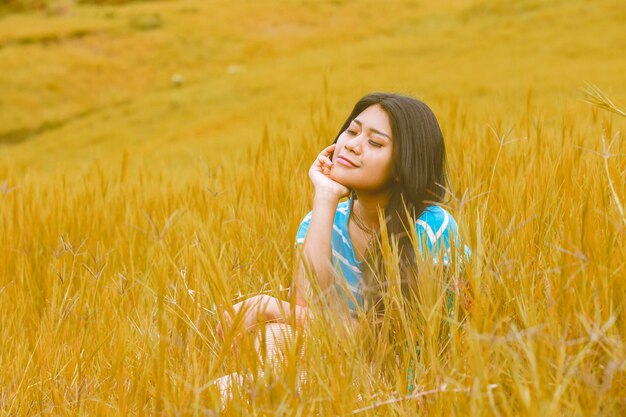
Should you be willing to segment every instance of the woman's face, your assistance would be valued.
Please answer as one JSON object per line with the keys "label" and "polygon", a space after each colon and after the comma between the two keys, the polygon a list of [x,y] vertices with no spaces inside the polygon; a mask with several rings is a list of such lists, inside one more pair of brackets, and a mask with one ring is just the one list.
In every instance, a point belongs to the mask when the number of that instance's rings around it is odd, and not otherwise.
{"label": "woman's face", "polygon": [[369,107],[352,120],[348,128],[338,137],[332,160],[333,164],[330,173],[330,178],[355,191],[364,191],[375,192],[382,191],[388,187],[392,174],[393,141],[389,119],[386,113],[380,105],[376,104]]}

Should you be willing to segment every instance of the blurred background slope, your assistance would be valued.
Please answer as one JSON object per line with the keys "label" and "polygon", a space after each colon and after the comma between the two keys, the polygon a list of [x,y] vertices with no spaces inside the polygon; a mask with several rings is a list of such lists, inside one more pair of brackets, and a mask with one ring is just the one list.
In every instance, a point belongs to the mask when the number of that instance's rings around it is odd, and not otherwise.
{"label": "blurred background slope", "polygon": [[[626,92],[623,28],[626,12],[623,1],[521,1],[471,0],[432,2],[399,1],[382,4],[374,1],[228,1],[167,1],[157,2],[24,0],[5,3],[0,21],[0,137],[2,168],[44,170],[73,169],[98,157],[106,163],[120,157],[125,149],[133,155],[133,162],[146,157],[161,170],[183,171],[201,161],[215,161],[231,156],[260,140],[263,126],[299,125],[299,134],[306,136],[306,125],[311,109],[326,100],[344,110],[361,95],[372,90],[405,92],[424,98],[438,110],[442,101],[455,100],[468,103],[470,108],[499,106],[514,112],[526,105],[527,96],[553,106],[580,96],[579,89],[587,82],[599,85],[619,100]],[[321,97],[326,83],[329,98]],[[344,113],[331,116],[336,123]]]}

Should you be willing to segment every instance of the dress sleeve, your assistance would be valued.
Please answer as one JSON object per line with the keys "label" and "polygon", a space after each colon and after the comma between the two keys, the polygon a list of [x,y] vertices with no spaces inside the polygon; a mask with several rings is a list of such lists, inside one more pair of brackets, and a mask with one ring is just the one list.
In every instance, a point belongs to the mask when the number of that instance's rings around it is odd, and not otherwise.
{"label": "dress sleeve", "polygon": [[311,210],[304,218],[301,222],[297,232],[296,234],[295,245],[296,248],[304,243],[305,237],[309,227],[312,215],[312,211]]}
{"label": "dress sleeve", "polygon": [[416,227],[417,245],[422,256],[422,260],[431,259],[433,263],[437,264],[442,261],[444,266],[450,265],[453,254],[456,254],[458,260],[462,262],[465,257],[469,256],[470,252],[468,248],[462,243],[458,233],[458,228],[456,222],[450,213],[438,206],[428,207],[416,222]]}

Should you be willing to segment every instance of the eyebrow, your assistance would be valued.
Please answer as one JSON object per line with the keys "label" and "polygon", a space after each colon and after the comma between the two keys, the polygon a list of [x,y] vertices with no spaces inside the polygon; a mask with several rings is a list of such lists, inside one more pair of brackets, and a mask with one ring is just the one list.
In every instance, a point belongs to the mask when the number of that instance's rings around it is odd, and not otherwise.
{"label": "eyebrow", "polygon": [[[387,138],[387,139],[391,140],[390,136],[377,129],[373,128],[368,129],[372,132],[376,133]],[[353,121],[361,127],[362,127],[362,122],[355,118]]]}

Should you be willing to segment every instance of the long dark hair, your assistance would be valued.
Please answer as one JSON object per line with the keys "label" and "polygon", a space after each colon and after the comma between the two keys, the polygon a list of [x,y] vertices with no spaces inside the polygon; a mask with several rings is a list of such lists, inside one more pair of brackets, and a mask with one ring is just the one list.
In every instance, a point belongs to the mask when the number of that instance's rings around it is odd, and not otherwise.
{"label": "long dark hair", "polygon": [[[339,131],[335,140],[348,128],[352,120],[367,108],[379,104],[389,118],[393,136],[392,177],[396,179],[391,187],[389,200],[384,212],[387,236],[398,243],[402,292],[407,296],[412,282],[417,279],[416,256],[408,231],[415,227],[415,221],[430,204],[443,202],[447,187],[446,156],[443,136],[438,122],[432,110],[424,103],[414,98],[395,94],[381,93],[373,93],[360,98]],[[382,311],[382,286],[386,285],[386,272],[383,264],[380,244],[381,235],[380,231],[368,249],[366,263],[370,267],[363,270],[364,284],[364,298],[368,307],[380,312]],[[356,197],[353,192],[353,202]]]}

